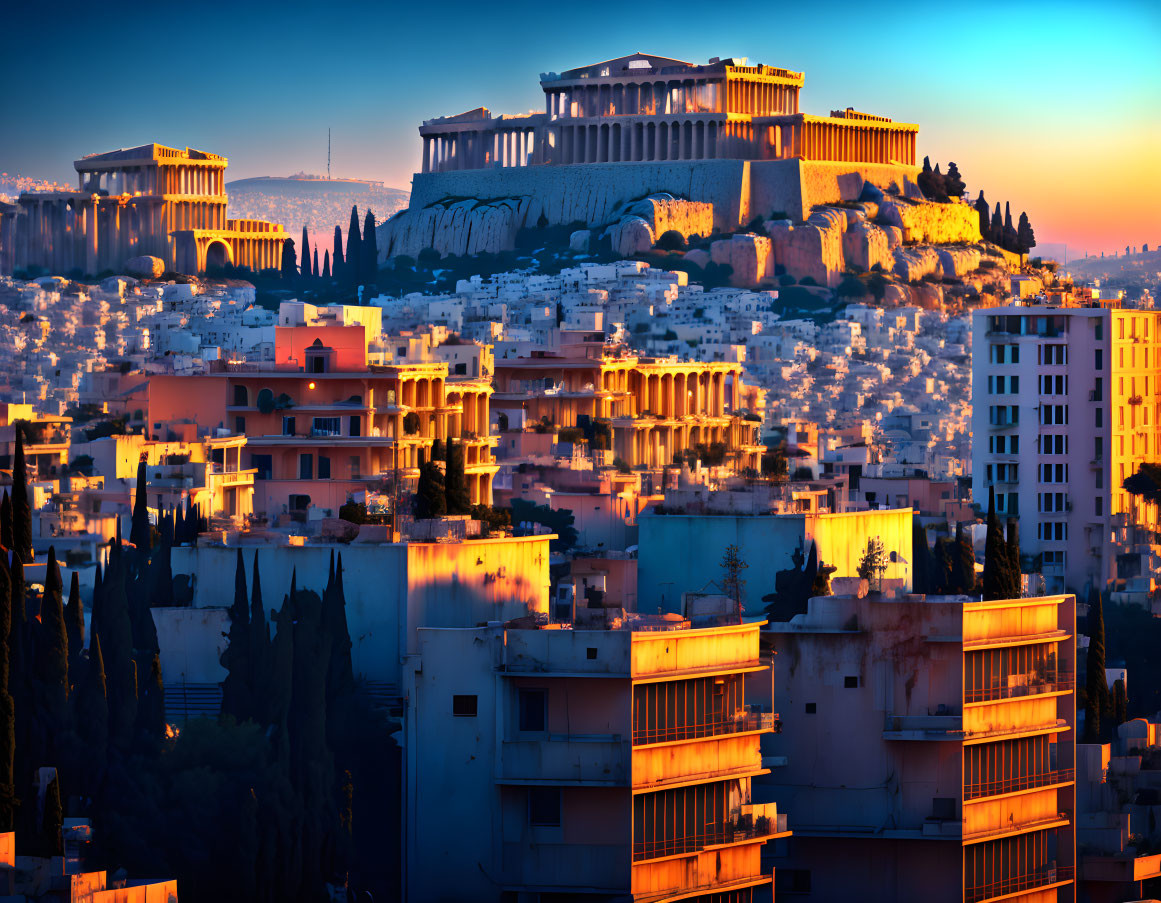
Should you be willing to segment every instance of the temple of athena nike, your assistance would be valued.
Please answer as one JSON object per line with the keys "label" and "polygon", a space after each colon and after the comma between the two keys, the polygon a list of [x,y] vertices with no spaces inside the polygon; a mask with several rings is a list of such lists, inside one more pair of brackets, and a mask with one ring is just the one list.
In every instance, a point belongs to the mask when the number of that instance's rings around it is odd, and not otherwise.
{"label": "temple of athena nike", "polygon": [[55,274],[78,269],[90,275],[118,269],[131,257],[150,256],[162,259],[166,270],[194,274],[215,266],[232,264],[258,270],[279,266],[286,233],[281,225],[258,220],[228,218],[225,185],[226,157],[188,148],[183,150],[154,143],[85,157],[73,162],[79,178],[77,191],[25,193],[19,197],[13,224],[15,267],[39,266]]}
{"label": "temple of athena nike", "polygon": [[672,161],[720,159],[821,161],[915,165],[917,126],[844,108],[819,117],[799,111],[799,95],[804,83],[803,73],[762,65],[747,65],[745,59],[712,59],[702,66],[670,58],[638,54],[562,72],[541,74],[540,81],[545,97],[545,112],[495,116],[483,107],[455,116],[427,120],[420,129],[423,145],[422,172],[431,172],[529,165]]}

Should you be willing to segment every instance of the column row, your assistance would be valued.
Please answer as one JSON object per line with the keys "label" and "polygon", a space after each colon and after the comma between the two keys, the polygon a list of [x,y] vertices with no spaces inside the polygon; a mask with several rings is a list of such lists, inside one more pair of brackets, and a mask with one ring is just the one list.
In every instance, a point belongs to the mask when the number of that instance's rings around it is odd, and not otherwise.
{"label": "column row", "polygon": [[812,122],[806,122],[800,152],[805,159],[823,161],[915,164],[915,132],[876,127]]}

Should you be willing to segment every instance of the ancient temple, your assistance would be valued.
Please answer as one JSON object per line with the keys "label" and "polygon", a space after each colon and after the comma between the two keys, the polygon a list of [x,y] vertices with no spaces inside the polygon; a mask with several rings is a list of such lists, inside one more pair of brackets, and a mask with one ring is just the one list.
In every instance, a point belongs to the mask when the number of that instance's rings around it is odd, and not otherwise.
{"label": "ancient temple", "polygon": [[18,210],[0,212],[10,223],[13,268],[38,266],[55,275],[78,269],[89,275],[120,269],[129,258],[146,255],[161,258],[167,270],[192,274],[229,263],[256,271],[279,266],[283,243],[287,237],[281,225],[258,220],[229,219],[225,186],[226,157],[189,148],[183,150],[154,144],[87,156],[73,163],[78,175],[77,191],[24,193],[18,200]]}
{"label": "ancient temple", "polygon": [[711,59],[705,66],[647,54],[637,54],[558,73],[541,74],[540,83],[545,95],[545,112],[495,116],[482,107],[459,115],[428,120],[419,128],[423,143],[423,173],[535,165],[706,160],[713,159],[758,160],[800,159],[806,161],[915,165],[917,126],[847,109],[820,116],[799,112],[799,95],[804,83],[804,73],[763,65],[748,65],[745,59]]}

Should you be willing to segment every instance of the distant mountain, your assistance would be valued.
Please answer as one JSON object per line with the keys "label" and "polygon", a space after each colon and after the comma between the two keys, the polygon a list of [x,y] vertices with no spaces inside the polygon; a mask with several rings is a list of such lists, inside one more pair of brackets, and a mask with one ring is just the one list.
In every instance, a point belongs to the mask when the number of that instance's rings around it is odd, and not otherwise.
{"label": "distant mountain", "polygon": [[228,208],[231,218],[255,218],[281,223],[297,242],[305,225],[310,232],[312,241],[321,245],[328,242],[335,225],[340,225],[346,231],[352,205],[359,208],[360,224],[368,208],[372,210],[377,222],[381,223],[408,204],[409,191],[385,186],[382,182],[353,179],[335,179],[303,174],[285,177],[260,177],[231,181],[225,185],[229,200]]}

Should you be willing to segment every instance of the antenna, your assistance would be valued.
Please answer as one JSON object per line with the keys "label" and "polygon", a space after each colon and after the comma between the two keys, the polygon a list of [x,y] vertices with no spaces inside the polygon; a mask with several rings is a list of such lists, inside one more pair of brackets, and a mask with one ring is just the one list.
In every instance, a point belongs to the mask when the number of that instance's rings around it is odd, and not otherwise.
{"label": "antenna", "polygon": [[328,181],[331,179],[331,130],[328,126],[328,149],[327,172]]}

